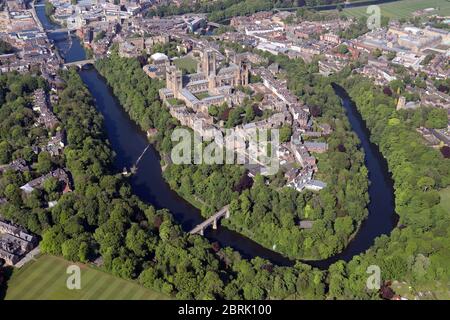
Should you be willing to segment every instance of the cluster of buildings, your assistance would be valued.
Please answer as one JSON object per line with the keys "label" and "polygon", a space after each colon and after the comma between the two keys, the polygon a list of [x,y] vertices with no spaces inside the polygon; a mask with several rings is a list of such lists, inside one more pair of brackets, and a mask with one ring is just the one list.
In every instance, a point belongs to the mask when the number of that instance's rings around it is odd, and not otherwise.
{"label": "cluster of buildings", "polygon": [[[377,49],[384,53],[391,53],[395,55],[392,61],[393,64],[401,65],[416,71],[424,71],[431,76],[441,79],[447,78],[450,71],[445,67],[446,61],[450,55],[450,32],[443,30],[430,27],[419,28],[407,25],[405,26],[395,24],[389,27],[373,31],[366,34],[357,39],[352,41],[353,46],[364,52],[369,53]],[[423,64],[424,59],[432,53],[435,57],[429,64]],[[383,66],[382,70],[389,76],[392,76],[387,68]]]}
{"label": "cluster of buildings", "polygon": [[[297,98],[287,87],[285,81],[279,80],[275,76],[280,68],[273,65],[266,69],[252,64],[250,60],[258,63],[261,61],[248,53],[238,54],[231,50],[226,50],[226,56],[211,47],[198,46],[194,43],[193,51],[198,52],[200,57],[196,74],[185,74],[165,56],[153,57],[154,60],[160,58],[165,69],[166,88],[160,89],[159,94],[173,117],[179,120],[182,125],[189,127],[203,136],[213,136],[213,130],[224,131],[224,121],[218,121],[208,113],[211,106],[219,106],[225,104],[230,108],[240,106],[245,99],[252,97],[241,88],[260,94],[262,98],[258,107],[262,110],[271,110],[268,117],[251,122],[237,125],[233,129],[236,134],[244,136],[256,129],[278,129],[286,125],[292,127],[294,137],[319,137],[330,133],[330,128],[325,134],[312,130],[312,121],[308,107],[299,102]],[[316,159],[310,153],[327,151],[327,143],[298,140],[280,146],[291,153],[292,157],[286,157],[287,153],[277,152],[278,159],[289,173],[285,177],[289,180],[287,185],[301,191],[306,188],[313,190],[320,190],[327,184],[313,179],[314,174],[317,170]],[[265,172],[264,164],[246,166],[251,176]],[[249,84],[249,73],[260,77],[262,82]],[[250,154],[242,150],[245,157],[252,158]],[[148,65],[144,69],[150,77]],[[298,167],[297,171],[289,170],[294,167]],[[296,175],[292,177],[294,171]]]}
{"label": "cluster of buildings", "polygon": [[59,123],[59,121],[52,111],[48,102],[47,95],[43,89],[37,89],[33,94],[33,111],[37,112],[40,115],[37,119],[37,124],[45,126],[48,130],[54,129]]}
{"label": "cluster of buildings", "polygon": [[37,242],[37,238],[23,229],[3,220],[0,220],[0,259],[2,259],[9,265],[14,265],[18,262],[29,252],[36,246]]}
{"label": "cluster of buildings", "polygon": [[23,172],[30,171],[30,167],[29,166],[24,159],[20,158],[19,158],[9,163],[10,164],[0,166],[0,173],[2,173],[7,170],[10,170]]}
{"label": "cluster of buildings", "polygon": [[[353,45],[365,53],[378,49],[385,55],[374,58],[370,58],[366,64],[356,71],[375,80],[375,83],[382,86],[388,86],[392,80],[401,80],[396,68],[401,65],[413,81],[420,73],[425,74],[428,78],[425,82],[425,87],[407,85],[405,91],[420,99],[416,101],[407,101],[402,95],[399,99],[397,109],[411,109],[423,106],[442,108],[450,110],[450,96],[446,93],[438,90],[431,79],[448,79],[450,75],[449,63],[450,53],[450,32],[428,26],[420,28],[407,25],[392,24],[388,27],[370,32],[353,41]],[[386,55],[392,55],[392,60],[387,59]]]}
{"label": "cluster of buildings", "polygon": [[16,1],[7,1],[7,5],[5,6],[3,11],[0,11],[0,40],[9,43],[13,48],[13,52],[0,55],[0,73],[4,73],[13,71],[22,72],[27,72],[34,67],[44,68],[47,73],[52,74],[56,74],[61,62],[60,57],[54,52],[52,43],[48,38],[35,14],[34,9],[28,9],[25,1],[19,1],[20,5],[11,5]]}
{"label": "cluster of buildings", "polygon": [[84,0],[75,2],[68,0],[50,0],[54,8],[53,18],[60,24],[66,26],[68,30],[75,31],[85,46],[93,50],[94,54],[98,56],[106,54],[112,40],[120,30],[120,26],[132,17],[138,16],[142,10],[151,4],[151,0],[126,0],[116,1],[94,0]]}
{"label": "cluster of buildings", "polygon": [[44,182],[51,178],[55,178],[59,182],[63,184],[63,193],[67,193],[72,191],[70,186],[70,182],[69,177],[67,172],[63,169],[58,168],[58,169],[52,171],[48,173],[30,181],[24,185],[19,188],[25,193],[29,194],[35,190],[35,189],[39,189],[43,187]]}
{"label": "cluster of buildings", "polygon": [[[33,111],[39,114],[35,126],[44,126],[49,132],[53,132],[56,127],[59,123],[59,121],[53,113],[49,104],[47,95],[43,89],[37,89],[33,94]],[[71,183],[69,173],[63,169],[59,168],[32,180],[20,187],[24,194],[30,194],[33,190],[42,188],[44,184],[48,179],[53,178],[57,180],[62,193],[66,193],[71,191]],[[35,154],[38,154],[43,151],[47,152],[53,157],[60,156],[65,146],[65,136],[63,131],[56,131],[50,138],[44,137],[37,139],[39,145],[33,145],[32,149]],[[0,166],[0,174],[8,170],[23,172],[27,172],[31,171],[31,168],[27,161],[21,158],[19,158],[6,165]],[[0,204],[4,204],[8,202],[7,199],[0,199]]]}
{"label": "cluster of buildings", "polygon": [[450,147],[450,124],[447,128],[443,129],[431,129],[423,127],[418,128],[417,130],[422,136],[428,145],[434,147],[438,148],[442,146],[443,145]]}
{"label": "cluster of buildings", "polygon": [[339,32],[348,28],[352,25],[353,21],[349,20],[335,19],[323,21],[303,21],[293,24],[289,24],[285,23],[287,17],[293,14],[288,12],[260,12],[250,16],[232,18],[231,25],[236,28],[237,32],[229,32],[219,36],[224,40],[250,46],[276,55],[280,54],[284,54],[292,58],[296,58],[300,57],[306,61],[310,61],[314,55],[324,54],[324,59],[322,59],[324,71],[328,67],[332,71],[340,70],[343,66],[343,62],[353,58],[357,57],[357,52],[350,47],[351,55],[342,55],[337,52],[336,48],[344,42],[339,36]]}
{"label": "cluster of buildings", "polygon": [[[43,89],[37,89],[33,94],[33,111],[39,114],[37,119],[36,126],[44,126],[47,130],[52,131],[57,128],[60,123],[59,121],[52,111],[47,95]],[[48,152],[52,156],[57,156],[61,154],[65,146],[65,136],[63,131],[56,131],[52,137],[43,145],[39,146],[35,146],[34,150],[40,151],[44,151]]]}
{"label": "cluster of buildings", "polygon": [[64,0],[49,0],[55,9],[53,16],[55,20],[61,24],[67,25],[68,29],[75,30],[79,29],[88,24],[101,21],[108,22],[119,22],[122,20],[128,19],[140,13],[143,7],[148,6],[152,1],[138,0],[123,0],[116,2],[117,1],[95,0],[82,0],[78,1]]}

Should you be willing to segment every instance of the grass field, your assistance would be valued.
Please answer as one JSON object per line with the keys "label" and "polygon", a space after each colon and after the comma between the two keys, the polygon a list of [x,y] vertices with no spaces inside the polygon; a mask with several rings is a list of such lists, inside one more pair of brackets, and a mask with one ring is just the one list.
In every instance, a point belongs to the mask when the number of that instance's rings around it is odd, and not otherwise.
{"label": "grass field", "polygon": [[[416,11],[421,9],[432,8],[439,8],[439,10],[432,13],[437,13],[442,16],[450,15],[450,0],[403,0],[401,1],[379,5],[381,8],[381,15],[393,19],[409,18],[412,17],[412,13]],[[360,7],[356,8],[344,9],[343,11],[346,15],[358,18],[362,16],[367,16],[366,9],[367,11],[367,7]]]}
{"label": "grass field", "polygon": [[69,276],[66,272],[68,266],[74,264],[56,256],[43,255],[35,261],[29,263],[20,269],[15,269],[7,284],[8,288],[6,292],[5,300],[32,300],[36,299],[43,300],[146,300],[167,299],[167,296],[147,289],[134,282],[121,279],[104,272],[79,263],[81,271],[81,290],[69,290],[66,286],[66,282]]}
{"label": "grass field", "polygon": [[195,73],[197,69],[197,67],[198,61],[193,58],[189,57],[183,57],[185,58],[176,59],[173,61],[176,66],[182,70],[185,70],[187,74],[191,73]]}

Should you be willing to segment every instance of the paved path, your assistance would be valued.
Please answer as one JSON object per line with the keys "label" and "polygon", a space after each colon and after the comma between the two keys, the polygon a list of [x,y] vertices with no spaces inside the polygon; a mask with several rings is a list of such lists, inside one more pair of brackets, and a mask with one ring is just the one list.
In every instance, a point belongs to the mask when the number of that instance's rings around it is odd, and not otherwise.
{"label": "paved path", "polygon": [[30,261],[32,260],[36,260],[34,258],[38,255],[40,254],[40,247],[38,246],[32,250],[27,254],[26,254],[24,258],[22,258],[19,262],[15,264],[15,267],[20,268]]}

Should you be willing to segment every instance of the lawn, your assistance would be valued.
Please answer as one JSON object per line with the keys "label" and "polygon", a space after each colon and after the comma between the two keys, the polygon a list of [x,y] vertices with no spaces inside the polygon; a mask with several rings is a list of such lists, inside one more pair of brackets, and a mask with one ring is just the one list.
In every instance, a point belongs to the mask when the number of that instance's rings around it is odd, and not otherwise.
{"label": "lawn", "polygon": [[175,59],[173,62],[177,67],[189,74],[191,73],[195,73],[197,71],[197,67],[198,61],[195,59],[191,57],[182,57],[184,58]]}
{"label": "lawn", "polygon": [[207,92],[203,92],[201,93],[196,94],[194,95],[198,98],[197,99],[201,100],[206,98],[210,96]]}
{"label": "lawn", "polygon": [[450,187],[443,189],[440,191],[441,200],[440,205],[448,212],[450,212]]}
{"label": "lawn", "polygon": [[[442,16],[450,15],[450,0],[401,0],[401,1],[390,3],[384,4],[380,4],[382,16],[388,17],[392,19],[408,18],[412,17],[412,13],[420,9],[433,8],[439,8],[439,10],[432,13],[437,13]],[[362,16],[367,16],[366,9],[367,11],[367,7],[360,7],[356,8],[344,9],[343,11],[346,15],[358,18]]]}
{"label": "lawn", "polygon": [[66,273],[67,267],[73,263],[55,256],[43,255],[36,260],[27,264],[22,269],[15,269],[10,279],[7,284],[8,288],[6,294],[5,300],[33,300],[37,299],[42,300],[148,300],[169,299],[165,295],[147,289],[134,282],[122,279],[109,274],[86,265],[79,264],[81,271],[81,290],[69,290],[66,286],[66,281],[70,275]]}

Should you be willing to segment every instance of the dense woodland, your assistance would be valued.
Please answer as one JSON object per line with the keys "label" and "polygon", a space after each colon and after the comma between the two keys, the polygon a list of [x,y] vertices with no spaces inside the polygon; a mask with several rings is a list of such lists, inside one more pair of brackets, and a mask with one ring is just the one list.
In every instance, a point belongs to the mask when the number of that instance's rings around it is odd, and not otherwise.
{"label": "dense woodland", "polygon": [[[119,175],[111,175],[112,152],[102,130],[102,119],[95,109],[90,95],[74,69],[60,75],[66,82],[66,87],[59,92],[60,102],[53,108],[67,133],[68,144],[64,153],[64,163],[73,175],[75,191],[62,196],[57,205],[51,209],[41,209],[46,219],[40,219],[40,215],[34,215],[28,208],[24,209],[28,200],[23,196],[1,207],[2,215],[42,235],[41,252],[64,256],[68,260],[86,262],[92,261],[101,255],[104,269],[126,279],[135,279],[145,286],[179,298],[192,299],[212,299],[216,298],[237,299],[294,298],[323,298],[325,293],[324,276],[322,272],[301,264],[291,268],[277,267],[259,258],[249,261],[241,258],[239,254],[228,248],[221,249],[217,244],[211,244],[201,236],[189,236],[181,230],[167,210],[157,210],[141,201],[131,193],[129,184]],[[3,91],[6,98],[0,109],[7,108],[11,102],[21,98],[26,99],[32,90],[41,84],[40,78],[34,78],[32,86],[19,92],[14,96],[11,88],[18,86],[26,87],[28,76],[7,75],[8,83]],[[8,182],[3,175],[2,182],[14,186],[16,177]],[[31,109],[25,104],[23,110]],[[157,88],[159,83],[151,83]]]}
{"label": "dense woodland", "polygon": [[173,15],[179,15],[187,13],[208,13],[208,21],[221,21],[236,16],[249,15],[261,11],[266,11],[279,8],[311,7],[329,4],[340,3],[345,2],[341,0],[278,0],[274,1],[270,0],[219,0],[214,2],[206,1],[202,2],[198,0],[193,6],[190,1],[186,1],[179,6],[171,4],[159,6],[155,9],[150,10],[148,13],[149,16],[159,16],[161,17]]}
{"label": "dense woodland", "polygon": [[450,160],[445,158],[435,149],[425,146],[421,137],[415,130],[417,123],[413,120],[405,118],[404,111],[399,112],[395,110],[395,100],[378,88],[370,81],[361,77],[352,77],[342,82],[349,92],[371,133],[371,140],[378,145],[382,153],[386,158],[394,180],[396,211],[400,217],[399,225],[390,236],[382,236],[376,239],[375,244],[367,253],[357,257],[347,264],[339,262],[329,268],[330,297],[339,298],[366,298],[362,282],[367,276],[365,270],[370,265],[381,266],[383,280],[397,280],[404,281],[417,290],[436,290],[440,285],[444,292],[448,290],[450,255],[450,211],[441,204],[438,191],[450,184]]}
{"label": "dense woodland", "polygon": [[52,158],[48,152],[43,152],[38,156],[32,151],[32,146],[49,136],[50,132],[44,128],[34,126],[36,116],[31,108],[32,92],[39,88],[47,88],[42,78],[33,77],[29,75],[8,74],[0,75],[0,165],[5,165],[16,159],[21,158],[29,163],[33,163],[32,170],[23,172],[10,170],[6,170],[0,177],[0,198],[6,199],[8,203],[0,206],[0,214],[7,219],[11,218],[18,223],[27,227],[34,232],[40,232],[48,225],[49,219],[48,214],[44,209],[49,201],[55,200],[62,193],[55,179],[50,179],[44,186],[44,190],[36,190],[27,197],[22,197],[19,187],[40,175],[47,173],[60,163],[62,159]]}

